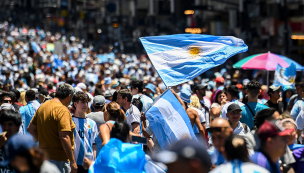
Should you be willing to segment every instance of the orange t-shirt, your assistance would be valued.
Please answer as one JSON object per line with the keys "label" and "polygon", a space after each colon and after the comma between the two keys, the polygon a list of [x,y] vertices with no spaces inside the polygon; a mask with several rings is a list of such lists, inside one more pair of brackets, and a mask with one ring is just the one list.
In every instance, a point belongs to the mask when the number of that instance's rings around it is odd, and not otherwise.
{"label": "orange t-shirt", "polygon": [[53,160],[64,161],[68,161],[68,158],[62,146],[59,136],[59,131],[66,131],[70,132],[69,135],[71,141],[72,151],[74,148],[74,136],[73,131],[74,133],[75,125],[73,121],[72,122],[72,117],[67,107],[66,107],[60,102],[56,102],[51,100],[42,104],[39,108],[30,123],[37,126],[38,139],[40,148],[47,152],[49,159]]}

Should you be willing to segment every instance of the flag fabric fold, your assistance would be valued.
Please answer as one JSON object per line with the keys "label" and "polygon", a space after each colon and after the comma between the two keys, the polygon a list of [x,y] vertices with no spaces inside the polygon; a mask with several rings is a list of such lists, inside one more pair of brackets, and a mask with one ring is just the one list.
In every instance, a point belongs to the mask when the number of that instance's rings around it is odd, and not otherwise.
{"label": "flag fabric fold", "polygon": [[216,36],[208,35],[186,34],[179,34],[175,35],[143,37],[140,40],[157,72],[162,79],[166,86],[174,86],[191,80],[202,73],[212,68],[222,64],[229,58],[234,55],[242,52],[246,52],[248,49],[247,45],[240,39],[230,36]]}
{"label": "flag fabric fold", "polygon": [[293,62],[289,67],[285,68],[278,64],[275,72],[273,85],[279,86],[295,86],[296,70],[296,66]]}
{"label": "flag fabric fold", "polygon": [[129,172],[144,173],[146,172],[144,167],[147,161],[145,159],[145,153],[142,148],[142,145],[136,144],[124,143],[118,139],[114,138],[111,138],[109,142],[104,146],[103,147],[99,153],[94,163],[90,166],[89,173],[95,173],[93,172],[104,173],[118,173]]}
{"label": "flag fabric fold", "polygon": [[179,140],[185,138],[190,138],[196,139],[195,135],[192,128],[190,120],[186,112],[180,103],[170,89],[168,89],[157,99],[154,102],[148,109],[145,113],[146,116],[149,121],[149,124],[160,146],[163,150],[167,149]]}

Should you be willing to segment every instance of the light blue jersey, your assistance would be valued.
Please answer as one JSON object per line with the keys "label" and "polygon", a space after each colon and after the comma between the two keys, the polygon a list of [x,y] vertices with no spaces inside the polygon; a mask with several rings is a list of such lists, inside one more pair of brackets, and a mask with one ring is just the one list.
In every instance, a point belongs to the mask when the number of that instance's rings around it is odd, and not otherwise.
{"label": "light blue jersey", "polygon": [[255,102],[250,102],[246,104],[251,108],[252,112],[253,110],[254,115],[253,116],[249,108],[245,105],[241,106],[242,112],[241,112],[242,114],[242,118],[241,116],[240,122],[244,123],[250,127],[248,128],[252,129],[254,126],[254,117],[258,111],[259,111],[269,108],[268,106]]}
{"label": "light blue jersey", "polygon": [[301,110],[304,110],[304,101],[302,100],[297,100],[292,108],[292,109],[290,113],[291,117],[296,120],[296,119],[299,114]]}
{"label": "light blue jersey", "polygon": [[143,107],[142,112],[144,112],[150,107],[153,102],[153,100],[149,97],[143,94],[142,95],[136,94],[135,96],[134,94],[132,99],[141,97],[141,102],[143,103]]}
{"label": "light blue jersey", "polygon": [[27,130],[28,127],[32,119],[40,105],[37,101],[37,103],[34,103],[34,101],[31,101],[25,106],[20,107],[19,111],[22,117],[23,131],[24,134],[29,133]]}
{"label": "light blue jersey", "polygon": [[[75,144],[74,155],[77,165],[81,165],[83,164],[83,160],[87,152],[93,154],[93,147],[92,147],[95,142],[96,137],[98,137],[98,131],[96,123],[92,120],[88,118],[80,118],[74,117],[72,118],[76,126],[74,132]],[[95,160],[94,158],[91,159]]]}

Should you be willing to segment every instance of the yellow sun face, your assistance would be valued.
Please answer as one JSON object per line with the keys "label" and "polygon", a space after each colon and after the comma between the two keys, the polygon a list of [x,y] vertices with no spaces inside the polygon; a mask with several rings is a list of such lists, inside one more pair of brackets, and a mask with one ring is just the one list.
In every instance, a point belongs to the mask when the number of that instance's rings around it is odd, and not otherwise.
{"label": "yellow sun face", "polygon": [[188,52],[192,58],[194,58],[200,55],[203,51],[201,47],[197,46],[189,46],[187,50],[188,50]]}

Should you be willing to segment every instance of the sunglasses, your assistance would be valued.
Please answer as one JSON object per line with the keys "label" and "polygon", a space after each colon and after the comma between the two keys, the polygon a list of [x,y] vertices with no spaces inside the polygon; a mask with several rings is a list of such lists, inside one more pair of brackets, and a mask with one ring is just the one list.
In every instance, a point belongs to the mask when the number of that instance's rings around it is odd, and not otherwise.
{"label": "sunglasses", "polygon": [[211,127],[206,130],[210,133],[215,132],[221,132],[231,127]]}
{"label": "sunglasses", "polygon": [[11,103],[13,101],[9,100],[3,100],[3,103]]}

